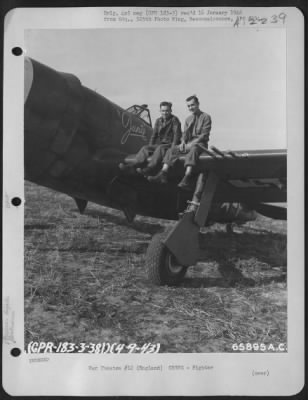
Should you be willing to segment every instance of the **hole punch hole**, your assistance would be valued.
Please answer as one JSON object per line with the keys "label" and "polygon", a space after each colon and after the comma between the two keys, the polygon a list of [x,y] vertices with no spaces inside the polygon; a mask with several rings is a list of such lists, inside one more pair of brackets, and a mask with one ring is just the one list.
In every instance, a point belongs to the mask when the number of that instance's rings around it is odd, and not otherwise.
{"label": "hole punch hole", "polygon": [[18,197],[14,197],[11,201],[11,203],[15,206],[19,206],[21,203],[21,199]]}
{"label": "hole punch hole", "polygon": [[23,51],[21,47],[16,47],[12,48],[12,54],[16,56],[18,56],[22,55]]}
{"label": "hole punch hole", "polygon": [[18,357],[21,353],[21,350],[18,348],[13,348],[10,353],[12,353],[10,354],[14,357]]}

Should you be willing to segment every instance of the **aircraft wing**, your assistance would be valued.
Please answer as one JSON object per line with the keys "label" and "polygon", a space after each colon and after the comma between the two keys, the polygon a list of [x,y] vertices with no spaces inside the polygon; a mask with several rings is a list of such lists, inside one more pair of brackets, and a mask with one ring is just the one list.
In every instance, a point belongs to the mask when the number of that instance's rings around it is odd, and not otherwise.
{"label": "aircraft wing", "polygon": [[[252,204],[257,204],[263,202],[286,202],[286,198],[287,190],[286,186],[287,170],[287,154],[286,150],[261,150],[221,151],[214,147],[210,150],[204,149],[205,151],[200,158],[199,168],[200,172],[213,172],[218,176],[219,182],[215,196],[215,201],[232,202],[242,202]],[[184,162],[185,156],[181,156],[181,161]]]}
{"label": "aircraft wing", "polygon": [[[265,203],[286,202],[286,177],[287,155],[285,150],[270,150],[223,152],[212,146],[211,150],[205,149],[205,154],[200,157],[199,170],[208,176],[205,181],[200,174],[191,204],[192,208],[188,208],[179,221],[170,232],[164,242],[165,245],[181,265],[188,266],[194,264],[198,257],[198,240],[199,228],[205,225],[208,221],[211,209],[215,202],[220,203],[241,203],[243,207],[273,218],[282,219],[287,219],[287,211]],[[181,157],[182,163],[186,157]]]}
{"label": "aircraft wing", "polygon": [[[219,150],[215,147],[211,147],[211,150],[204,149],[204,153],[200,156],[198,172],[213,172],[217,175],[219,182],[215,191],[214,202],[240,202],[252,205],[263,203],[282,203],[287,201],[287,150],[255,150],[223,151]],[[170,186],[179,181],[182,177],[184,173],[184,167],[185,155],[181,155],[179,163],[175,167],[171,173],[170,182]],[[134,159],[134,155],[126,157],[126,162],[132,162]],[[191,198],[191,193],[183,193],[183,197]],[[155,183],[152,190],[157,190]],[[152,187],[148,187],[147,191],[151,191]]]}

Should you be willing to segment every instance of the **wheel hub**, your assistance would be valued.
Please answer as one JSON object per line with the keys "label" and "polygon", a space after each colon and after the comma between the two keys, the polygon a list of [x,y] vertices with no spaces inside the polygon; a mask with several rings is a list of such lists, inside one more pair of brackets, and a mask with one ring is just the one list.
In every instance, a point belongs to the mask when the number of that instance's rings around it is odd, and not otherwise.
{"label": "wheel hub", "polygon": [[183,267],[180,265],[172,254],[168,254],[168,255],[166,258],[166,263],[168,268],[170,272],[175,274],[179,273],[182,269]]}

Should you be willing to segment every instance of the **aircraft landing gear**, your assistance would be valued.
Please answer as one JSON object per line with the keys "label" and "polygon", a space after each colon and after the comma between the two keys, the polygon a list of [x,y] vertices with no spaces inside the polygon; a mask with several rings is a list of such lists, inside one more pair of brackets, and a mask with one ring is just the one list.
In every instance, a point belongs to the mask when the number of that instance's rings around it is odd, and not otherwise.
{"label": "aircraft landing gear", "polygon": [[146,262],[147,272],[148,276],[152,283],[159,285],[169,285],[171,286],[178,285],[184,277],[187,270],[187,267],[180,265],[173,254],[169,250],[165,245],[163,241],[166,236],[166,232],[162,233],[154,236],[148,248],[146,255]]}
{"label": "aircraft landing gear", "polygon": [[146,255],[146,264],[149,279],[154,283],[160,285],[178,285],[184,276],[188,267],[195,264],[198,260],[199,252],[199,236],[200,228],[205,226],[207,221],[212,202],[216,188],[219,182],[219,178],[214,172],[210,172],[207,177],[203,172],[199,174],[196,187],[193,198],[188,208],[172,229],[154,237],[151,242]]}

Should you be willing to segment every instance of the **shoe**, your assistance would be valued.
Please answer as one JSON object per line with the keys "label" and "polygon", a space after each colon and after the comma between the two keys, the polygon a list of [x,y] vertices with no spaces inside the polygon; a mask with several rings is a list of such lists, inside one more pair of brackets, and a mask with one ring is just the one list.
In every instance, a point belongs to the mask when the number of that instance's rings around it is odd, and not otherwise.
{"label": "shoe", "polygon": [[120,163],[119,165],[119,169],[123,171],[126,170],[129,165],[128,164]]}
{"label": "shoe", "polygon": [[148,179],[149,182],[157,183],[161,183],[166,184],[168,181],[167,177],[167,173],[164,171],[160,171],[157,175],[153,176],[149,176]]}
{"label": "shoe", "polygon": [[134,173],[135,171],[135,167],[132,165],[121,163],[120,163],[118,167],[119,167],[119,169],[123,172],[130,173]]}
{"label": "shoe", "polygon": [[178,185],[178,187],[182,189],[183,190],[190,191],[194,191],[194,185],[195,187],[192,177],[189,175],[185,175]]}
{"label": "shoe", "polygon": [[140,174],[146,177],[150,175],[152,175],[153,171],[153,168],[149,167],[144,167],[146,168],[137,168],[136,171]]}

